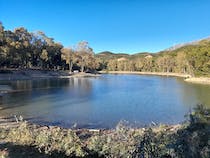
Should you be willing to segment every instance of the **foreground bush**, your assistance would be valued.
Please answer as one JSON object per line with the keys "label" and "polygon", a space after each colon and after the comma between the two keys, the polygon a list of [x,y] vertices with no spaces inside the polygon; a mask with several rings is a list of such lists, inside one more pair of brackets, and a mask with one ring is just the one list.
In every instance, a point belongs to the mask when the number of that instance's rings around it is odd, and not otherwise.
{"label": "foreground bush", "polygon": [[[21,122],[17,128],[0,128],[0,140],[18,145],[23,145],[36,148],[39,152],[45,154],[50,158],[56,151],[58,157],[127,157],[153,158],[164,157],[177,157],[208,158],[210,154],[210,110],[205,108],[201,105],[198,105],[195,109],[195,111],[188,116],[189,121],[182,125],[170,126],[162,126],[150,128],[132,129],[122,123],[119,123],[115,130],[96,131],[63,129],[58,127],[40,127],[36,125],[31,125],[25,122]],[[7,157],[8,151],[0,148],[0,156]]]}

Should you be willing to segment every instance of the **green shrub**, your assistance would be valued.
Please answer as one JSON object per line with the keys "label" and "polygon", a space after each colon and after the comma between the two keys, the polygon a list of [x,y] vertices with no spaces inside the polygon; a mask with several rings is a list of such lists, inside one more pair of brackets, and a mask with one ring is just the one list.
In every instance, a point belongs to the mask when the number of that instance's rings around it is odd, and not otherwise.
{"label": "green shrub", "polygon": [[26,122],[21,122],[19,126],[20,127],[15,128],[11,128],[9,132],[8,131],[7,139],[12,142],[19,144],[23,144],[24,145],[26,144],[29,145],[27,144],[31,145],[34,141],[34,139],[32,131],[30,131],[30,129],[28,127]]}

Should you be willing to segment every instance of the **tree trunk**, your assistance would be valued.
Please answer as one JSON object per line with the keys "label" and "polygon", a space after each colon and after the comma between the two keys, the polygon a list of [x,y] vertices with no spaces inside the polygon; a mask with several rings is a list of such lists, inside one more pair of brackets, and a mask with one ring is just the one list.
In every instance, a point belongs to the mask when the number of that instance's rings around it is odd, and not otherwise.
{"label": "tree trunk", "polygon": [[81,72],[84,72],[84,68],[85,66],[84,62],[86,61],[82,60],[81,67]]}
{"label": "tree trunk", "polygon": [[84,64],[82,64],[81,67],[81,72],[84,72]]}
{"label": "tree trunk", "polygon": [[68,68],[70,73],[72,73],[73,62],[71,60],[68,64]]}

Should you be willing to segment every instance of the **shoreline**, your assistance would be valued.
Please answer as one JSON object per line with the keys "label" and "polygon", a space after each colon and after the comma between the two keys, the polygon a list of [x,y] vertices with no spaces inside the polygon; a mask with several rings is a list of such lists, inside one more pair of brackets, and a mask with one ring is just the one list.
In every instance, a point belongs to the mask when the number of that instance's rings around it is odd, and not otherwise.
{"label": "shoreline", "polygon": [[146,72],[130,71],[99,71],[99,73],[106,74],[132,74],[147,75],[152,75],[163,76],[176,77],[189,78],[192,76],[188,74],[175,73],[159,72]]}
{"label": "shoreline", "polygon": [[119,122],[115,127],[108,128],[96,127],[89,128],[87,127],[75,127],[73,126],[69,127],[65,127],[61,125],[54,125],[46,124],[31,122],[30,119],[22,119],[24,118],[20,115],[16,116],[17,115],[11,116],[12,115],[8,116],[5,115],[1,116],[0,117],[0,128],[13,128],[18,127],[20,123],[25,122],[30,126],[43,127],[58,127],[62,129],[67,129],[75,131],[80,131],[82,130],[99,132],[100,131],[114,131],[117,127],[119,124],[127,127],[131,129],[136,129],[140,130],[144,129],[143,130],[148,128],[152,128],[156,129],[162,126],[170,128],[175,128],[180,127],[183,123],[183,122],[172,124],[156,123],[152,121],[150,124],[145,124],[141,126],[134,126],[131,124],[124,123],[120,121]]}
{"label": "shoreline", "polygon": [[[24,119],[21,120],[20,117],[16,116],[12,117],[13,116],[8,117],[4,116],[0,116],[0,128],[16,128],[20,124],[24,122],[26,122],[29,126],[33,126],[39,128],[45,127],[52,128],[54,127],[63,129],[68,130],[79,131],[84,130],[92,132],[107,131],[114,131],[116,128],[122,122],[119,122],[116,126],[116,127],[112,128],[84,128],[64,127],[56,125],[47,125],[36,123],[34,123]],[[136,129],[143,130],[147,128],[151,128],[156,129],[160,127],[158,126],[164,126],[170,128],[177,128],[181,126],[182,124],[183,123],[169,124],[156,124],[152,122],[151,123],[150,125],[146,125],[142,127],[139,127],[127,126],[131,129]]]}
{"label": "shoreline", "polygon": [[30,70],[9,70],[8,72],[4,73],[0,72],[0,80],[22,80],[39,79],[57,78],[70,78],[77,77],[75,78],[90,77],[98,77],[101,75],[99,74],[88,73],[82,72],[69,74],[69,72],[68,71],[54,70],[32,70],[28,69]]}
{"label": "shoreline", "polygon": [[[64,127],[56,125],[44,125],[37,123],[33,123],[29,121],[25,120],[20,116],[19,117],[13,116],[15,117],[0,117],[0,132],[2,128],[3,129],[7,131],[21,128],[22,131],[22,125],[25,124],[24,126],[31,130],[31,132],[35,132],[40,131],[44,132],[45,131],[52,132],[57,129],[61,130],[62,133],[66,133],[67,131],[71,131],[73,132],[82,140],[87,138],[97,136],[95,135],[107,136],[111,134],[114,134],[119,131],[124,130],[131,133],[136,132],[140,134],[142,134],[148,130],[148,129],[152,129],[152,131],[156,133],[163,132],[169,132],[169,133],[178,131],[179,130],[184,127],[184,123],[170,124],[155,124],[151,123],[150,125],[142,127],[134,127],[127,125],[129,124],[124,124],[120,122],[114,127],[112,128],[80,128]],[[0,137],[0,143],[5,140]]]}
{"label": "shoreline", "polygon": [[193,83],[197,84],[210,85],[210,78],[208,77],[192,77],[191,75],[187,74],[175,73],[159,72],[146,72],[130,71],[99,71],[99,73],[104,74],[128,74],[145,75],[149,75],[160,76],[175,77],[179,77],[184,78],[185,83],[186,82]]}
{"label": "shoreline", "polygon": [[190,78],[186,78],[185,81],[190,83],[194,83],[201,84],[210,85],[210,78],[206,77],[192,77]]}
{"label": "shoreline", "polygon": [[69,72],[68,71],[54,70],[20,70],[16,69],[18,70],[9,70],[9,72],[4,73],[0,72],[0,81],[3,80],[21,80],[40,79],[45,79],[56,78],[60,79],[69,78],[76,78],[95,77],[100,77],[102,73],[103,74],[127,74],[144,75],[148,75],[174,77],[179,77],[184,78],[184,81],[191,83],[202,84],[206,85],[210,85],[210,77],[192,77],[191,75],[187,74],[178,73],[156,72],[148,72],[128,71],[99,71],[99,72],[95,74],[82,72],[69,74]]}
{"label": "shoreline", "polygon": [[[7,129],[11,129],[19,127],[22,123],[26,123],[29,128],[32,127],[36,129],[49,129],[58,128],[62,130],[71,130],[77,132],[84,132],[96,133],[101,132],[104,134],[116,131],[117,129],[118,128],[125,127],[131,130],[135,130],[144,131],[147,129],[151,128],[155,131],[163,130],[164,131],[169,131],[167,130],[174,131],[180,129],[183,125],[183,123],[171,124],[153,124],[151,123],[150,125],[142,127],[131,127],[128,125],[126,124],[125,126],[124,124],[120,122],[113,128],[69,128],[56,125],[44,125],[36,123],[33,123],[24,119],[22,120],[18,117],[0,117],[0,129],[2,128]],[[160,128],[162,129],[159,129]]]}

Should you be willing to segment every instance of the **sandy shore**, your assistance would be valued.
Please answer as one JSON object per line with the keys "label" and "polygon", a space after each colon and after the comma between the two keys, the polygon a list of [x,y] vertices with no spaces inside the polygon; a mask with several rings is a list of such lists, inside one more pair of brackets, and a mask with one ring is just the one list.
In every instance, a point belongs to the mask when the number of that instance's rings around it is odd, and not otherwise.
{"label": "sandy shore", "polygon": [[192,76],[188,74],[175,73],[159,72],[146,72],[130,71],[100,71],[100,73],[104,73],[115,74],[132,74],[147,75],[151,75],[166,76],[170,76],[179,77],[188,78]]}
{"label": "sandy shore", "polygon": [[205,84],[210,85],[210,78],[204,77],[192,77],[190,78],[186,78],[185,81],[188,82],[201,84]]}

